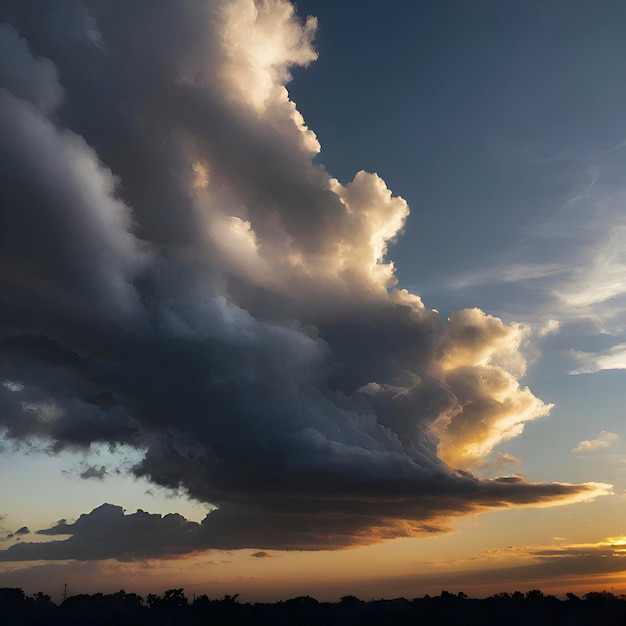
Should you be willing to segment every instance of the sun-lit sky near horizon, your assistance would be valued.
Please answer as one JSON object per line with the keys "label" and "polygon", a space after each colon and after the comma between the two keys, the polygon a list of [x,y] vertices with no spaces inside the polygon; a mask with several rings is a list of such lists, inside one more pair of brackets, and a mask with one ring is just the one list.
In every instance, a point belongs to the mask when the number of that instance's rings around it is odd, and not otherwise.
{"label": "sun-lit sky near horizon", "polygon": [[477,596],[538,588],[556,594],[604,589],[626,594],[626,176],[626,4],[617,0],[378,2],[235,0],[43,1],[0,0],[0,565],[0,585],[59,595],[124,589],[145,595],[176,587],[213,597],[239,593],[243,601],[278,600],[305,594],[332,601],[350,593],[364,599],[435,594],[445,589]]}

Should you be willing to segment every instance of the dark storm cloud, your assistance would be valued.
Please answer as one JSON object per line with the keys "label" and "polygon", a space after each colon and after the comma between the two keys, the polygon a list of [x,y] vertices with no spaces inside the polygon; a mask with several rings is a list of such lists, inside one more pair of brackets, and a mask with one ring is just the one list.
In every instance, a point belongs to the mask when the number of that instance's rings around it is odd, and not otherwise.
{"label": "dark storm cloud", "polygon": [[[300,548],[336,547],[446,528],[443,518],[495,507],[541,504],[587,498],[606,490],[604,486],[479,480],[466,471],[483,461],[499,442],[519,434],[526,422],[546,414],[550,408],[517,383],[525,367],[519,351],[525,332],[473,308],[444,320],[412,294],[397,289],[386,249],[403,227],[409,209],[376,175],[360,172],[343,186],[312,160],[319,146],[284,89],[292,67],[312,62],[315,20],[301,21],[284,0],[251,0],[99,2],[69,0],[57,3],[0,1],[0,168],[3,202],[0,237],[0,423],[7,437],[23,443],[35,436],[51,442],[53,450],[101,442],[130,444],[145,452],[133,473],[221,507],[197,527],[175,517],[125,516],[106,506],[80,518],[68,540],[51,544],[44,558],[136,558],[164,550],[167,555],[211,547]],[[100,524],[106,517],[122,532],[149,529],[135,548]],[[10,549],[13,559],[44,553],[25,545]],[[90,468],[84,478],[104,477],[103,468]],[[85,547],[99,536],[97,556]]]}
{"label": "dark storm cloud", "polygon": [[123,560],[173,555],[191,551],[193,547],[193,539],[199,527],[198,523],[186,521],[181,515],[169,514],[164,516],[146,513],[140,510],[126,517],[121,507],[104,504],[87,515],[83,515],[73,524],[68,524],[62,520],[50,529],[38,531],[38,534],[51,536],[64,535],[71,535],[70,539],[40,543],[24,543],[16,544],[5,551],[2,560],[28,561],[33,560],[96,560],[112,558]]}
{"label": "dark storm cloud", "polygon": [[351,495],[340,496],[338,490],[315,494],[305,488],[300,496],[292,492],[282,494],[268,493],[255,499],[250,495],[246,504],[227,502],[208,514],[201,523],[191,522],[177,514],[159,515],[141,511],[127,515],[120,506],[104,504],[72,523],[62,519],[50,528],[37,531],[38,535],[71,537],[44,543],[20,543],[0,552],[0,561],[61,560],[78,560],[162,558],[211,549],[236,549],[263,546],[268,549],[297,549],[302,550],[333,549],[405,535],[437,533],[448,530],[438,522],[447,516],[478,512],[487,508],[546,502],[571,494],[570,486],[522,484],[517,492],[511,490],[508,483],[499,481],[479,481],[472,477],[460,476],[456,480],[430,479],[430,485],[420,485],[421,493],[411,492],[409,484],[402,489],[396,484],[396,493],[384,493],[361,486],[362,494],[356,488]]}

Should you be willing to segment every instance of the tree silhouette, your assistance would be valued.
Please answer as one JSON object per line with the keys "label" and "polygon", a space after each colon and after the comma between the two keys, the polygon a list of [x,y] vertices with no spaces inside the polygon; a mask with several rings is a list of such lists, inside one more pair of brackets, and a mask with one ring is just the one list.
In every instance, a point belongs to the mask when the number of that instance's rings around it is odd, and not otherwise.
{"label": "tree silhouette", "polygon": [[206,595],[198,596],[190,607],[182,588],[167,589],[162,595],[148,594],[146,607],[139,595],[122,590],[112,594],[80,594],[68,597],[58,607],[43,591],[27,597],[21,588],[0,588],[0,624],[27,626],[168,626],[201,626],[225,624],[235,626],[311,626],[321,624],[332,626],[355,624],[364,626],[424,624],[478,626],[514,626],[530,624],[534,626],[579,624],[583,625],[624,626],[626,622],[626,597],[603,591],[592,591],[581,597],[569,592],[564,602],[535,588],[527,592],[499,593],[482,600],[471,598],[462,592],[454,593],[446,591],[435,597],[426,596],[409,601],[404,599],[362,601],[354,596],[344,596],[336,603],[319,602],[311,596],[299,596],[279,603],[240,603],[238,593],[212,600]]}

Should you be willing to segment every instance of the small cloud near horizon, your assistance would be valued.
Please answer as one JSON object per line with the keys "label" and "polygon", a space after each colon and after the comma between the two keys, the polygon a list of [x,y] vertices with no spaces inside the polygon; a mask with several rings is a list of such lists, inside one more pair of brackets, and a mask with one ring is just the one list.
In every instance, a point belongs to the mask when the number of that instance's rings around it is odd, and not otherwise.
{"label": "small cloud near horizon", "polygon": [[256,558],[272,558],[272,555],[265,551],[259,551],[254,553],[253,553],[249,556]]}

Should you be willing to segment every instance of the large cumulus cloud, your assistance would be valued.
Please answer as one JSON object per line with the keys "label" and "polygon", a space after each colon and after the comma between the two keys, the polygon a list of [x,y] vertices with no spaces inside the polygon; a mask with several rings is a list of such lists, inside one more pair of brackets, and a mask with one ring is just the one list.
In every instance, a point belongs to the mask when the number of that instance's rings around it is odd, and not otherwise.
{"label": "large cumulus cloud", "polygon": [[[394,268],[386,253],[409,215],[406,201],[393,195],[378,175],[361,172],[342,185],[312,159],[321,148],[284,88],[294,67],[314,61],[315,19],[300,19],[286,0],[149,0],[102,2],[79,0],[18,2],[0,2],[0,170],[3,198],[0,258],[0,423],[6,436],[20,442],[35,436],[50,440],[55,449],[101,442],[132,444],[145,453],[133,472],[219,507],[198,527],[140,516],[141,522],[187,536],[171,552],[214,547],[334,547],[440,529],[444,518],[492,507],[543,504],[589,498],[604,488],[592,485],[533,484],[517,479],[482,481],[470,473],[502,441],[521,433],[525,422],[547,414],[550,408],[517,382],[526,365],[519,351],[526,334],[522,325],[509,326],[477,309],[457,312],[447,321],[413,294],[395,288]],[[111,508],[69,526],[71,548]],[[26,558],[29,547],[11,548]],[[124,555],[112,547],[108,556]]]}

